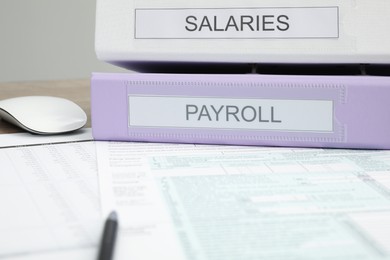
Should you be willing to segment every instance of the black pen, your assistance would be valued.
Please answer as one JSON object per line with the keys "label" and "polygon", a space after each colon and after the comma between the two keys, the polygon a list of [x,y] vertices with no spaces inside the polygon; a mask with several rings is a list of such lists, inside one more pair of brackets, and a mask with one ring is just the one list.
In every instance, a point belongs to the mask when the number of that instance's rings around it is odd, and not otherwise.
{"label": "black pen", "polygon": [[112,258],[114,249],[118,226],[118,220],[117,213],[113,210],[109,215],[105,222],[104,229],[101,242],[98,256],[98,260],[111,260]]}

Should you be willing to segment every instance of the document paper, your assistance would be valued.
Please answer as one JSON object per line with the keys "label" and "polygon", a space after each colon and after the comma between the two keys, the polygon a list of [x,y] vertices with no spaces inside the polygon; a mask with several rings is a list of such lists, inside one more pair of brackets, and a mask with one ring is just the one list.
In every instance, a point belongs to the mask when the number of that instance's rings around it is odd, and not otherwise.
{"label": "document paper", "polygon": [[102,208],[104,215],[114,208],[118,211],[121,225],[115,259],[213,259],[281,259],[390,259],[390,151],[340,150],[242,147],[224,146],[97,142],[99,179],[102,199]]}
{"label": "document paper", "polygon": [[[0,160],[1,164],[0,173],[0,258],[15,259],[35,259],[60,259],[57,253],[62,251],[72,259],[94,259],[96,252],[96,246],[100,237],[101,227],[101,220],[96,166],[95,147],[93,142],[74,142],[58,144],[31,145],[27,137],[25,145],[8,148],[0,148]],[[8,138],[12,139],[14,135],[2,135],[0,141]],[[45,138],[50,142],[56,142],[59,138]]]}

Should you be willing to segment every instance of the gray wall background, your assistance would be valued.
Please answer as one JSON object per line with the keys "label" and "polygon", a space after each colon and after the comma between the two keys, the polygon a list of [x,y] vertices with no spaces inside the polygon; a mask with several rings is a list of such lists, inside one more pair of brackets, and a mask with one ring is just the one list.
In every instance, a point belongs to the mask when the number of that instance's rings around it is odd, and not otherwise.
{"label": "gray wall background", "polygon": [[96,0],[0,0],[0,82],[36,80],[49,80],[89,78],[92,71],[114,72],[123,70],[97,60],[94,49],[95,12]]}

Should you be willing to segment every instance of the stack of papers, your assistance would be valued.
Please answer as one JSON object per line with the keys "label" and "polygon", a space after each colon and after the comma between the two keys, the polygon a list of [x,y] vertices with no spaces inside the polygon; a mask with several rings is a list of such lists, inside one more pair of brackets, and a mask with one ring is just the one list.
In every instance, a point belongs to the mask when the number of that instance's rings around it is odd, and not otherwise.
{"label": "stack of papers", "polygon": [[[105,216],[113,209],[117,210],[121,225],[114,259],[341,259],[390,259],[390,253],[390,151],[304,149],[300,148],[273,148],[261,147],[157,144],[147,143],[94,142],[86,139],[82,141],[32,146],[18,146],[0,149],[0,157],[2,169],[0,176],[0,199],[2,207],[0,220],[0,257],[6,259],[95,259],[103,222],[101,216]],[[11,137],[3,134],[0,138]]]}

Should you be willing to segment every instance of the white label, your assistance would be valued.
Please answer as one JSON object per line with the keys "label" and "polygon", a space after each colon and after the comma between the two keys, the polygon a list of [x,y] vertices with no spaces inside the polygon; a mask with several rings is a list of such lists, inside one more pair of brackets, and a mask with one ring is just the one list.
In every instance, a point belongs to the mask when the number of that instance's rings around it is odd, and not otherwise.
{"label": "white label", "polygon": [[236,99],[205,97],[194,97],[150,96],[129,96],[129,127],[160,127],[183,128],[199,128],[232,129],[270,130],[291,131],[300,131],[333,132],[333,102],[330,100],[282,100],[260,99]]}
{"label": "white label", "polygon": [[135,39],[186,39],[207,38],[205,39],[258,38],[338,38],[339,34],[338,13],[338,7],[292,7],[288,8],[236,8],[172,9],[135,9]]}

